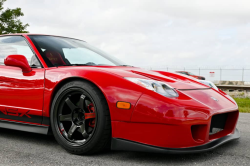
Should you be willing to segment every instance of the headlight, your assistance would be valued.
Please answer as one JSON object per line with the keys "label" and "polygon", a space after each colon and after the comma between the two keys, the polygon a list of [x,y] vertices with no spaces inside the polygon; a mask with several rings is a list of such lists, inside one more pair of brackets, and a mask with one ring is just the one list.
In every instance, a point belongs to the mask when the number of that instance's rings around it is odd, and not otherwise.
{"label": "headlight", "polygon": [[218,89],[215,84],[210,81],[202,80],[198,80],[199,82],[209,86],[217,90],[218,90]]}
{"label": "headlight", "polygon": [[154,91],[159,94],[160,94],[166,97],[177,97],[179,96],[177,92],[170,86],[163,82],[152,80],[143,79],[137,78],[126,77],[124,78],[143,87],[150,90]]}

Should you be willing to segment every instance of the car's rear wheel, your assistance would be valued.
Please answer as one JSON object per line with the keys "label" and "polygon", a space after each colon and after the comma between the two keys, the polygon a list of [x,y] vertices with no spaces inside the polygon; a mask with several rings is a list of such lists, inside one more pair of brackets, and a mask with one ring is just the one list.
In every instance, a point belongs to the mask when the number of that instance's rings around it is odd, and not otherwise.
{"label": "car's rear wheel", "polygon": [[55,96],[53,100],[51,112],[51,127],[56,140],[64,148],[71,153],[76,154],[90,154],[102,151],[105,147],[109,145],[111,136],[111,127],[109,111],[107,103],[101,91],[97,87],[92,84],[88,82],[82,81],[73,81],[66,84],[59,89]]}

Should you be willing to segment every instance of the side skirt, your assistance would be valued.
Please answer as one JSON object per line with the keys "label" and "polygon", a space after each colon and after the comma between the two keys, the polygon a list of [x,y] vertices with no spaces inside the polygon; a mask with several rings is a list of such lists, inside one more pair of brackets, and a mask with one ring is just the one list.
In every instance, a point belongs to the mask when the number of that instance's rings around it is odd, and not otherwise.
{"label": "side skirt", "polygon": [[47,135],[48,134],[49,126],[43,126],[37,125],[27,124],[16,122],[12,122],[0,120],[0,128],[3,128],[16,130],[28,132],[43,134]]}

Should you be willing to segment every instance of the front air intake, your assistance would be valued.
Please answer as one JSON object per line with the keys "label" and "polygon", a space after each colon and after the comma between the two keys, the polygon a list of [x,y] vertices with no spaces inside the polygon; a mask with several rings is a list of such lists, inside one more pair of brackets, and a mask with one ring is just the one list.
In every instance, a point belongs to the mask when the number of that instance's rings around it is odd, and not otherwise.
{"label": "front air intake", "polygon": [[218,114],[213,116],[211,122],[209,135],[212,135],[217,133],[225,129],[226,122],[228,117],[228,113],[223,113],[225,114]]}

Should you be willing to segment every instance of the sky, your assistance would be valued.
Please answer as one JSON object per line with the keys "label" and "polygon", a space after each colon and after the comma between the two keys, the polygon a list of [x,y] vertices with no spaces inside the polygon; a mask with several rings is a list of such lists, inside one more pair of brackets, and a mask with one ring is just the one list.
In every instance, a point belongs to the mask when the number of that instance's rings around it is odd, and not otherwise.
{"label": "sky", "polygon": [[47,34],[64,36],[82,39],[95,46],[114,56],[128,64],[135,66],[156,68],[159,67],[173,67],[207,68],[212,67],[241,68],[243,67],[250,68],[250,0],[155,0],[38,0],[8,0],[4,5],[5,8],[12,8],[21,7],[25,16],[20,19],[25,23],[29,23],[28,31],[32,33]]}

